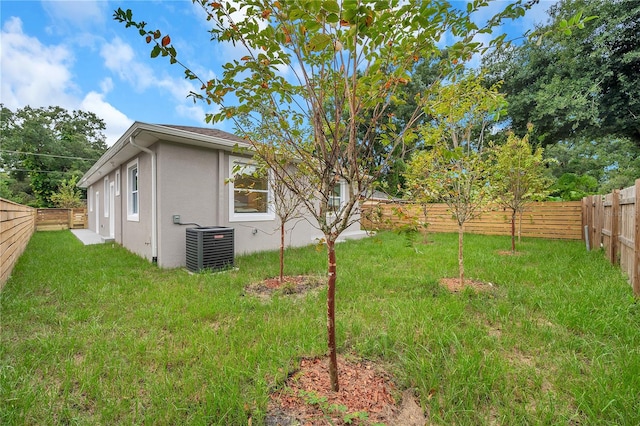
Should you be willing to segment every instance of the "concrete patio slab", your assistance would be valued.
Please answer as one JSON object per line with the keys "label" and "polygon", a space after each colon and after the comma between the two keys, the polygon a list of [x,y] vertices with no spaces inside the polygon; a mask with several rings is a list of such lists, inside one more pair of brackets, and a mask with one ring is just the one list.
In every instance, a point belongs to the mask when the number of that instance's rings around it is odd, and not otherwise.
{"label": "concrete patio slab", "polygon": [[92,231],[88,229],[72,229],[71,232],[85,245],[102,244],[105,242],[105,238]]}

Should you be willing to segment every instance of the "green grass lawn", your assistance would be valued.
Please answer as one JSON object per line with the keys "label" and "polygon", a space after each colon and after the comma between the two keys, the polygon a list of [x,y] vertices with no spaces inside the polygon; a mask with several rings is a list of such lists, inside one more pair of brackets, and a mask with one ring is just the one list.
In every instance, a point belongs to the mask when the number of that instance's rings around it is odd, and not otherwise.
{"label": "green grass lawn", "polygon": [[[185,270],[161,270],[116,245],[82,246],[69,231],[36,233],[1,294],[0,424],[206,424],[237,425],[262,423],[270,392],[280,386],[302,356],[323,355],[326,350],[325,289],[300,298],[279,296],[267,301],[243,294],[244,285],[278,274],[277,252],[237,257],[238,271],[189,275]],[[498,252],[509,248],[509,237],[466,236],[466,276],[495,284],[493,292],[452,294],[438,286],[438,278],[457,275],[457,235],[432,235],[433,244],[408,247],[404,238],[387,232],[372,238],[338,245],[337,319],[339,352],[381,362],[394,377],[398,391],[413,388],[432,425],[599,424],[640,425],[640,309],[625,278],[597,252],[586,252],[583,243],[527,239],[519,246],[520,256],[504,256]],[[287,274],[323,274],[326,269],[326,252],[309,247],[286,251]]]}

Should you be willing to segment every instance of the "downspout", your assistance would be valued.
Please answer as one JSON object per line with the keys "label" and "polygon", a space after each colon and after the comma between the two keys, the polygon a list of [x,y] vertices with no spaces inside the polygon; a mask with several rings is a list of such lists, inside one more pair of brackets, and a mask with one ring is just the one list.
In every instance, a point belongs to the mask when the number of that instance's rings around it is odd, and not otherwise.
{"label": "downspout", "polygon": [[138,148],[142,151],[149,154],[151,157],[151,205],[152,209],[151,220],[152,233],[151,236],[152,258],[152,263],[157,264],[158,258],[158,252],[157,235],[158,231],[157,224],[157,204],[156,199],[157,185],[156,170],[157,166],[156,161],[156,153],[149,149],[136,144],[133,134],[129,139],[131,145]]}

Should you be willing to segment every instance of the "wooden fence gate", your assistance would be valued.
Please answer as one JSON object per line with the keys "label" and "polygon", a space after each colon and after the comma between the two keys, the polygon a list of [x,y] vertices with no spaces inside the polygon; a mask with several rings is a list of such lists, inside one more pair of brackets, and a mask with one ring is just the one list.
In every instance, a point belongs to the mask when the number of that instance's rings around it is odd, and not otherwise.
{"label": "wooden fence gate", "polygon": [[71,229],[82,229],[87,228],[87,212],[86,208],[65,209],[63,208],[49,208],[45,209],[37,209],[36,226],[36,230],[41,231]]}

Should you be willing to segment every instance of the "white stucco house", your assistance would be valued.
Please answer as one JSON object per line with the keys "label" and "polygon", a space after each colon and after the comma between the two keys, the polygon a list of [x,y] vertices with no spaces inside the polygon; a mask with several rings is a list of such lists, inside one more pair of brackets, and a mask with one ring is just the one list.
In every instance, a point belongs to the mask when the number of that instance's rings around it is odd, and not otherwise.
{"label": "white stucco house", "polygon": [[[250,144],[235,135],[210,128],[149,124],[136,121],[82,177],[78,185],[87,190],[88,227],[106,240],[112,240],[139,255],[166,268],[180,267],[186,264],[186,228],[198,225],[203,227],[214,226],[233,228],[236,254],[278,249],[280,243],[278,230],[281,224],[272,207],[273,193],[268,179],[250,176],[251,166]],[[306,217],[287,224],[287,242],[289,246],[303,246],[316,242],[323,235],[315,228],[313,219]],[[364,237],[366,233],[356,223],[343,233],[344,238]],[[230,181],[235,164],[245,165],[246,175],[237,175]],[[340,185],[336,195],[344,199],[348,185]]]}

